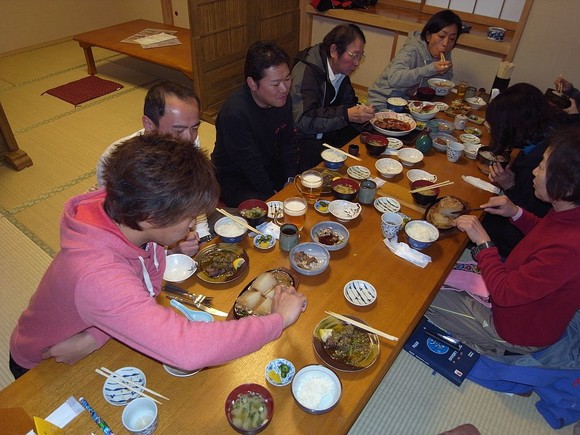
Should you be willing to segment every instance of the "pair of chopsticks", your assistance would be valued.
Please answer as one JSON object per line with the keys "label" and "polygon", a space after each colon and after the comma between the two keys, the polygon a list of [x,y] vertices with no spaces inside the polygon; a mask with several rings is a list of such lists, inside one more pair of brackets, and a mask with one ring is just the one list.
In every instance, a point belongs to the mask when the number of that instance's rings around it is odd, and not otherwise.
{"label": "pair of chopsticks", "polygon": [[157,403],[161,404],[163,403],[147,394],[142,391],[143,390],[148,392],[158,397],[162,398],[166,400],[170,400],[170,399],[148,388],[123,377],[105,367],[101,367],[100,369],[95,369],[95,372],[105,377],[130,391],[131,391],[145,397],[149,398]]}
{"label": "pair of chopsticks", "polygon": [[358,161],[362,161],[362,159],[356,156],[350,154],[344,151],[339,148],[337,148],[325,143],[321,144],[325,147],[351,158],[352,158]]}
{"label": "pair of chopsticks", "polygon": [[251,226],[244,221],[224,210],[220,208],[215,209],[223,215],[229,218],[233,221],[242,226],[258,234],[263,235],[264,235],[262,232],[252,226]]}
{"label": "pair of chopsticks", "polygon": [[440,61],[445,62],[443,61],[447,61],[446,60],[444,53],[445,52],[440,52]]}
{"label": "pair of chopsticks", "polygon": [[373,333],[389,340],[394,341],[398,341],[398,338],[359,322],[342,315],[329,311],[325,311],[325,313],[330,315],[340,320],[344,321],[368,332]]}
{"label": "pair of chopsticks", "polygon": [[411,190],[410,193],[413,193],[420,192],[432,189],[446,186],[454,184],[454,182],[449,180],[446,180],[446,181],[423,187]]}

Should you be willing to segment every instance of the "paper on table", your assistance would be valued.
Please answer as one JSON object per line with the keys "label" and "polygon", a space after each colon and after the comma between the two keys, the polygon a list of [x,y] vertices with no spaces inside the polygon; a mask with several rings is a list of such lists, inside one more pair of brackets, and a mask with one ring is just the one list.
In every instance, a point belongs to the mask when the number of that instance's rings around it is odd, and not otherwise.
{"label": "paper on table", "polygon": [[375,182],[377,186],[377,188],[379,188],[385,184],[386,182],[385,180],[378,177],[372,177],[371,180]]}
{"label": "paper on table", "polygon": [[463,175],[462,177],[464,181],[478,188],[495,194],[499,194],[501,190],[496,186],[490,183],[476,177]]}
{"label": "paper on table", "polygon": [[391,239],[385,238],[384,241],[385,245],[396,255],[422,268],[426,268],[427,264],[431,262],[431,257],[416,250],[411,248],[408,244],[402,242],[398,242],[396,236]]}
{"label": "paper on table", "polygon": [[264,222],[256,227],[256,229],[260,230],[264,235],[271,235],[277,240],[279,239],[280,233],[280,227],[272,222]]}

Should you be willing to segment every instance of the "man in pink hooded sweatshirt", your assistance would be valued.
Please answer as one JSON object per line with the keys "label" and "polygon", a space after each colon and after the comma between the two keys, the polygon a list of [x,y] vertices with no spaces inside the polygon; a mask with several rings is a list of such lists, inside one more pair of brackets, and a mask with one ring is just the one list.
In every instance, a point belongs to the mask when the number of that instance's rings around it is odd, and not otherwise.
{"label": "man in pink hooded sweatshirt", "polygon": [[160,293],[165,263],[164,247],[182,239],[199,214],[212,211],[220,194],[211,163],[203,151],[177,139],[151,134],[131,138],[112,153],[104,169],[106,188],[74,197],[67,202],[61,222],[61,250],[52,262],[13,331],[10,342],[10,369],[18,377],[45,359],[54,358],[58,361],[72,364],[99,348],[112,338],[163,363],[189,370],[220,364],[253,352],[280,336],[283,329],[295,322],[306,306],[306,298],[291,287],[277,286],[270,315],[223,322],[194,323],[172,310],[157,304],[155,297]]}

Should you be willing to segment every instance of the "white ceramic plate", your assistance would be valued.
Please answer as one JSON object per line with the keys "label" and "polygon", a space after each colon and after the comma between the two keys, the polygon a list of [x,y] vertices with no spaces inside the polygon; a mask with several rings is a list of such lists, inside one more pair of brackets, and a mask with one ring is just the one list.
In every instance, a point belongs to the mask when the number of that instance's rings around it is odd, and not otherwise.
{"label": "white ceramic plate", "polygon": [[347,169],[347,174],[352,178],[358,180],[362,180],[366,179],[370,177],[371,173],[369,169],[363,166],[357,165],[353,166],[352,166]]}
{"label": "white ceramic plate", "polygon": [[359,306],[366,306],[370,305],[376,301],[377,297],[377,292],[373,285],[363,280],[352,280],[347,283],[344,287],[344,295],[348,302],[354,305]]}
{"label": "white ceramic plate", "polygon": [[[416,126],[416,122],[410,115],[402,113],[391,112],[380,112],[376,113],[374,118],[370,120],[370,122],[375,130],[385,135],[390,136],[398,137],[403,136],[414,130]],[[405,122],[409,125],[409,129],[403,131],[393,130],[388,130],[375,126],[375,121],[384,119],[385,118],[392,118],[400,120]]]}
{"label": "white ceramic plate", "polygon": [[284,217],[283,216],[283,202],[281,201],[269,201],[268,203],[267,201],[268,209],[268,218],[274,219],[274,214],[276,207],[278,210],[278,218]]}
{"label": "white ceramic plate", "polygon": [[[115,406],[123,406],[135,398],[139,397],[139,394],[126,388],[110,379],[107,379],[103,386],[103,396],[107,402]],[[123,378],[138,384],[144,387],[146,386],[146,378],[144,373],[139,369],[135,367],[122,367],[114,372]]]}
{"label": "white ceramic plate", "polygon": [[[265,377],[269,383],[275,386],[284,386],[289,384],[293,379],[296,372],[293,364],[289,361],[283,358],[278,358],[271,361],[266,365],[265,370]],[[288,370],[287,373],[282,373],[282,366],[286,366]]]}
{"label": "white ceramic plate", "polygon": [[400,209],[400,203],[396,199],[389,197],[380,197],[374,200],[374,206],[379,213],[391,212],[398,212]]}
{"label": "white ceramic plate", "polygon": [[335,200],[330,203],[329,208],[330,213],[337,218],[338,221],[343,222],[348,222],[356,218],[361,213],[362,209],[360,204],[344,200]]}
{"label": "white ceramic plate", "polygon": [[181,371],[183,370],[164,364],[163,365],[164,369],[170,374],[173,376],[180,377],[188,377],[193,375],[199,373],[202,369],[195,370],[190,372],[186,371]]}
{"label": "white ceramic plate", "polygon": [[449,105],[445,103],[441,102],[436,102],[438,103],[435,103],[439,111],[446,111],[449,107]]}
{"label": "white ceramic plate", "polygon": [[387,138],[388,140],[388,147],[386,148],[393,150],[398,150],[403,147],[403,143],[401,140],[394,138]]}
{"label": "white ceramic plate", "polygon": [[408,171],[406,175],[410,182],[413,183],[414,181],[421,180],[426,180],[435,183],[437,179],[437,176],[426,171],[418,169],[412,169]]}

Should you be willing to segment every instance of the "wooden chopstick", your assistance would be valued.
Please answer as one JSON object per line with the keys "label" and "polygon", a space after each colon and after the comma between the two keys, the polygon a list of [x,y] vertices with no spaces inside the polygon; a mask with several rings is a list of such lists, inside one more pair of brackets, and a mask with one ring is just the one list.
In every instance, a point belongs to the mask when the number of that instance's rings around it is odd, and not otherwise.
{"label": "wooden chopstick", "polygon": [[416,189],[410,190],[410,193],[422,192],[423,191],[432,189],[446,186],[454,184],[454,182],[449,180],[446,180],[446,181],[427,186],[421,187]]}
{"label": "wooden chopstick", "polygon": [[[119,385],[141,396],[149,398],[157,403],[161,404],[163,403],[140,390],[142,389],[148,391],[153,394],[163,398],[169,400],[167,397],[163,396],[156,392],[145,387],[135,383],[115,373],[109,374],[102,370],[97,368],[95,372],[105,377]],[[139,386],[137,387],[131,386],[131,384]]]}
{"label": "wooden chopstick", "polygon": [[440,52],[440,61],[446,61],[445,54],[444,56],[444,52]]}
{"label": "wooden chopstick", "polygon": [[398,341],[398,338],[359,322],[342,315],[329,311],[325,311],[325,313],[355,326],[368,332],[370,332],[392,341]]}
{"label": "wooden chopstick", "polygon": [[354,159],[358,161],[362,161],[362,159],[356,156],[350,154],[344,151],[339,148],[337,148],[325,143],[321,144],[325,147],[340,153]]}
{"label": "wooden chopstick", "polygon": [[265,235],[262,232],[246,223],[245,221],[239,219],[235,216],[224,210],[220,208],[216,208],[217,211],[223,215],[229,218],[233,221],[242,226],[243,226],[251,231],[261,235]]}

